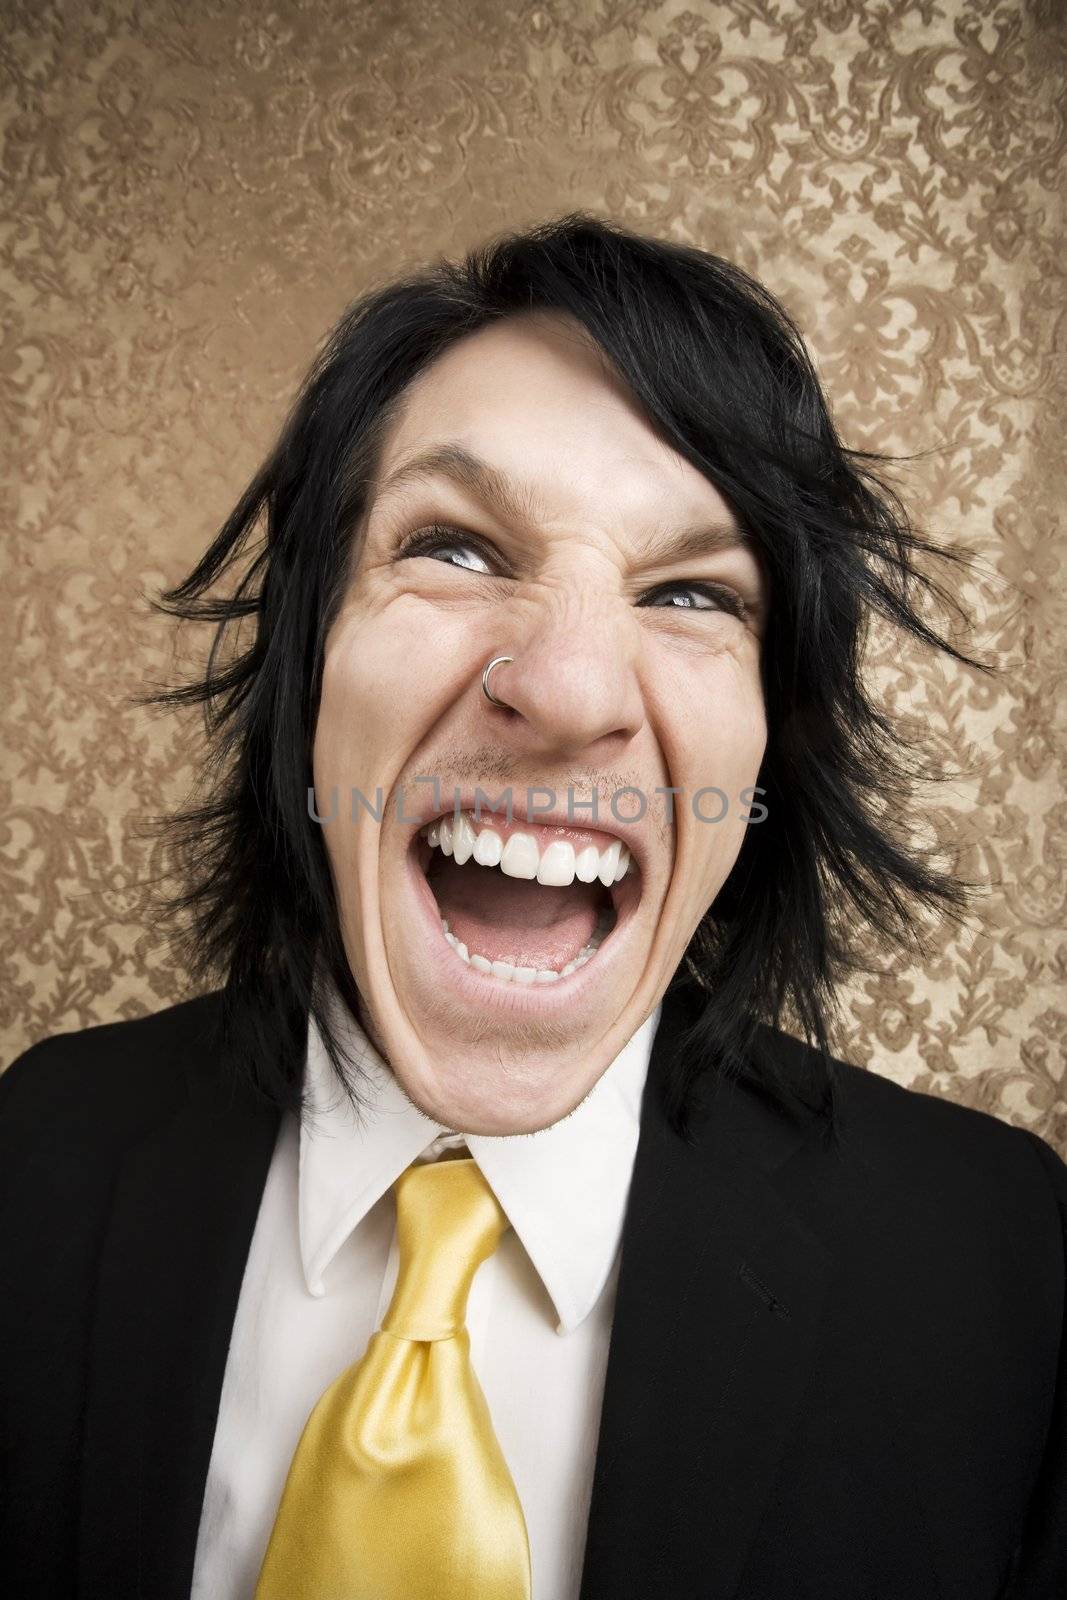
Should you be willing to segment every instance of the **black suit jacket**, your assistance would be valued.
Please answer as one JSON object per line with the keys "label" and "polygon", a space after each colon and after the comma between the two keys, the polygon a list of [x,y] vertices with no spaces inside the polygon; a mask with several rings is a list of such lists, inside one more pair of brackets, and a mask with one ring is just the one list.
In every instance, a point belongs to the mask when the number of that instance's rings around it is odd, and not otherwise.
{"label": "black suit jacket", "polygon": [[[835,1148],[801,1106],[787,1114],[754,1088],[729,1084],[716,1093],[694,1143],[679,1140],[663,1116],[658,1080],[690,1001],[667,1000],[650,1068],[628,1209],[590,1512],[581,1600],[1053,1600],[1067,1594],[1067,1384],[1063,1342],[1067,1168],[1041,1139],[991,1118],[841,1064],[842,1146]],[[237,1083],[215,1038],[219,1004],[212,994],[147,1017],[54,1037],[31,1048],[0,1081],[0,1594],[37,1600],[178,1600],[188,1596],[204,1487],[242,1272],[277,1131],[278,1115]],[[792,1073],[804,1070],[803,1047],[767,1030],[759,1044]]]}

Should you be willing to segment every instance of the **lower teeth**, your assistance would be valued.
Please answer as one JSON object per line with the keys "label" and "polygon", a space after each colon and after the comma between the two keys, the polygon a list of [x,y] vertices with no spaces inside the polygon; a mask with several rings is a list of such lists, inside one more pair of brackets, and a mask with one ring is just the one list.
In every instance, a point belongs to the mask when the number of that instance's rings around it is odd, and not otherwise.
{"label": "lower teeth", "polygon": [[466,944],[458,939],[450,930],[447,921],[440,919],[446,940],[461,959],[476,970],[505,982],[516,982],[523,985],[555,982],[576,970],[592,958],[604,938],[606,929],[599,923],[590,940],[574,958],[558,971],[551,969],[538,969],[487,958],[479,954],[471,954]]}

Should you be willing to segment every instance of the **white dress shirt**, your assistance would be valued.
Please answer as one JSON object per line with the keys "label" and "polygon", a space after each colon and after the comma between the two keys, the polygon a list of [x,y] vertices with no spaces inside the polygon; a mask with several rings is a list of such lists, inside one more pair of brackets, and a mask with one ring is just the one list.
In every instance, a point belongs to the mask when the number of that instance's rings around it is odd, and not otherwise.
{"label": "white dress shirt", "polygon": [[411,1162],[465,1142],[513,1225],[475,1277],[468,1305],[471,1357],[523,1507],[530,1539],[534,1600],[577,1600],[624,1216],[639,1128],[640,1102],[659,1013],[657,1007],[576,1110],[551,1127],[533,1134],[498,1137],[452,1135],[413,1106],[360,1029],[344,1024],[345,1052],[363,1073],[365,1113],[358,1118],[338,1086],[315,1025],[309,1028],[303,1117],[283,1116],[247,1260],[229,1350],[198,1538],[191,1600],[251,1600],[292,1455],[313,1405],[336,1377],[363,1353],[388,1305],[398,1270],[392,1183]]}

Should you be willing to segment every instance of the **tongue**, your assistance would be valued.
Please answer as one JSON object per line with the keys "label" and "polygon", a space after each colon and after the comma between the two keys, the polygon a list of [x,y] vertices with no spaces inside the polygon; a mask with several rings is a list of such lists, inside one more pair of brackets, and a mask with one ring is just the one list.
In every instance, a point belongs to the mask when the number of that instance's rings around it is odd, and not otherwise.
{"label": "tongue", "polygon": [[567,887],[548,887],[533,881],[507,877],[498,869],[471,863],[461,866],[435,850],[427,876],[441,913],[455,937],[467,945],[468,953],[542,970],[559,970],[578,955],[595,930],[603,894],[601,885],[576,882]]}

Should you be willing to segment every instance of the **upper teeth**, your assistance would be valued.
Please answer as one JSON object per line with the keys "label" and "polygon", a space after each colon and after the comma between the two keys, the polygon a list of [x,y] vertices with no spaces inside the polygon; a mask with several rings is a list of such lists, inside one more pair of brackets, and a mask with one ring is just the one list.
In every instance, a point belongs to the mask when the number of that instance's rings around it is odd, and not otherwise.
{"label": "upper teeth", "polygon": [[481,866],[498,866],[504,874],[515,878],[532,879],[549,886],[568,886],[577,878],[581,882],[590,883],[598,879],[606,887],[622,880],[630,866],[630,851],[617,840],[602,850],[591,844],[577,850],[568,840],[554,839],[541,848],[533,834],[515,832],[504,842],[494,828],[473,822],[464,812],[454,819],[444,818],[420,830],[430,846],[438,848],[461,865],[472,859]]}

